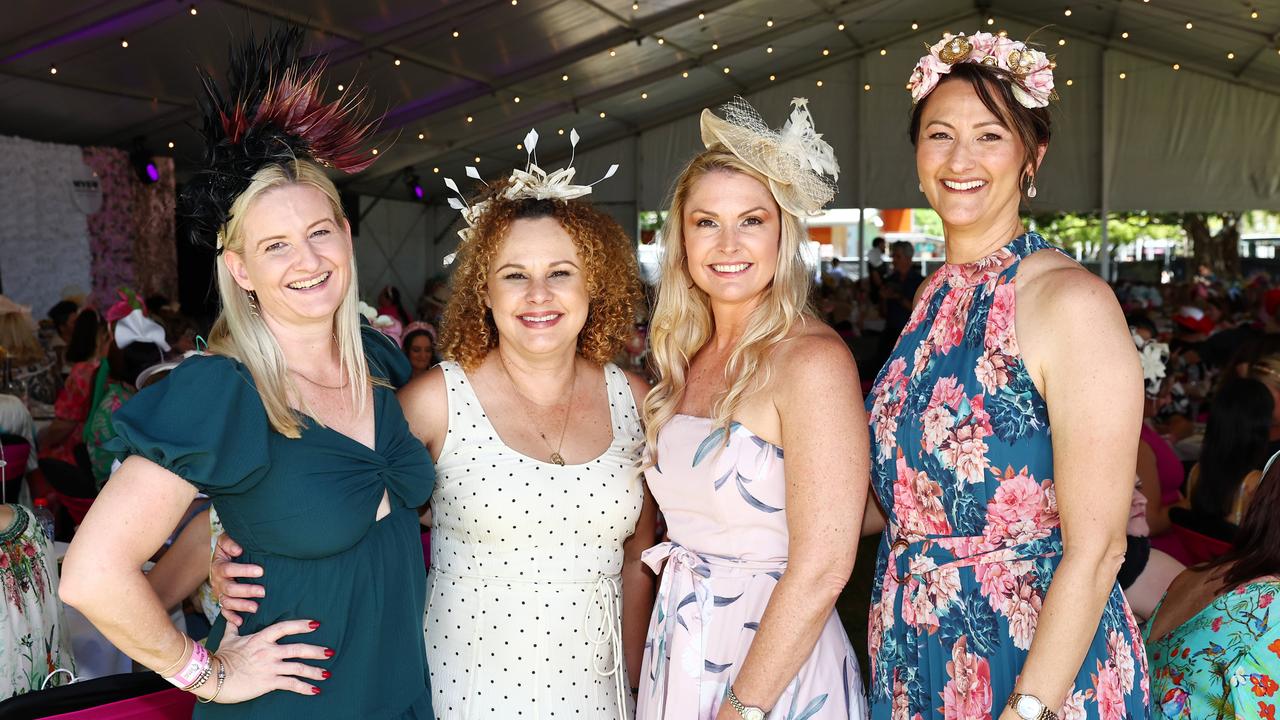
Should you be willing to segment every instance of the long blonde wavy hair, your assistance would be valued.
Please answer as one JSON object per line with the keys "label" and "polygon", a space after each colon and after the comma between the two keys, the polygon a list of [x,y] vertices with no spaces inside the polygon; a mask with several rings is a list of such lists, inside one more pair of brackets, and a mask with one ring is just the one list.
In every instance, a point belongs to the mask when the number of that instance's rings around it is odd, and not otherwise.
{"label": "long blonde wavy hair", "polygon": [[[302,411],[316,418],[289,376],[284,353],[260,314],[251,308],[248,293],[237,284],[223,257],[215,260],[221,311],[210,333],[209,352],[237,360],[248,368],[254,380],[272,428],[286,437],[299,438],[301,429],[300,418],[290,403],[290,393],[303,404]],[[238,253],[242,259],[245,247],[244,218],[252,205],[270,190],[290,185],[314,187],[327,197],[338,225],[345,218],[337,189],[317,164],[305,159],[297,159],[287,163],[267,165],[255,173],[248,187],[231,205],[230,218],[222,232],[224,253]],[[364,353],[359,320],[355,257],[352,251],[348,266],[349,284],[334,317],[334,333],[338,346],[341,369],[349,379],[351,398],[357,412],[362,412],[369,399],[370,377]]]}
{"label": "long blonde wavy hair", "polygon": [[[694,156],[677,179],[668,215],[662,231],[663,257],[657,299],[650,326],[651,354],[660,378],[644,402],[645,429],[650,463],[657,463],[657,437],[660,430],[676,413],[685,393],[688,367],[693,357],[714,334],[714,322],[707,294],[695,286],[688,269],[682,229],[687,200],[695,183],[712,172],[742,173],[770,187],[765,177],[719,145]],[[779,208],[781,225],[778,260],[774,276],[758,306],[751,313],[745,330],[725,365],[724,376],[727,387],[713,399],[712,418],[716,427],[727,428],[734,416],[752,395],[767,385],[771,376],[770,350],[785,338],[807,310],[811,279],[799,250],[806,234],[798,217]]]}

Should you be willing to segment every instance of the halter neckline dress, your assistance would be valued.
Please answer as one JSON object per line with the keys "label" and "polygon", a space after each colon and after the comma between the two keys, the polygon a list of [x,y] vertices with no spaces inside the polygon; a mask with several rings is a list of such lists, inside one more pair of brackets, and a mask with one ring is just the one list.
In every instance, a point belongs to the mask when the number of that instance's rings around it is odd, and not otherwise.
{"label": "halter neckline dress", "polygon": [[[868,630],[873,718],[972,719],[999,716],[1027,657],[1045,595],[1063,551],[1054,486],[1053,448],[1047,407],[1024,365],[1015,329],[1016,278],[1020,262],[1032,253],[1054,247],[1037,233],[1026,233],[975,263],[945,265],[928,281],[911,317],[866,401],[871,424],[872,486],[888,519],[879,547]],[[1062,719],[1148,717],[1147,658],[1137,624],[1117,584],[1111,592],[1087,654],[1059,714]]]}

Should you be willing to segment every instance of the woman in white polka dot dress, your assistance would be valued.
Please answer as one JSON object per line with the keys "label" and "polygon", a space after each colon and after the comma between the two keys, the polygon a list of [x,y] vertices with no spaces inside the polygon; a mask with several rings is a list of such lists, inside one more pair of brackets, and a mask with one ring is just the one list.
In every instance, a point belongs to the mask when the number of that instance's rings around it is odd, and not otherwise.
{"label": "woman in white polka dot dress", "polygon": [[637,685],[646,624],[653,600],[653,579],[642,566],[639,554],[654,541],[655,508],[645,496],[638,463],[644,438],[637,409],[649,386],[607,362],[621,351],[631,331],[640,289],[630,240],[616,223],[584,202],[505,198],[506,182],[495,187],[473,221],[455,262],[453,295],[446,311],[440,342],[446,361],[402,391],[401,400],[413,431],[430,449],[437,462],[437,483],[432,499],[432,549],[425,631],[436,715],[445,720],[483,718],[632,718],[630,687]]}

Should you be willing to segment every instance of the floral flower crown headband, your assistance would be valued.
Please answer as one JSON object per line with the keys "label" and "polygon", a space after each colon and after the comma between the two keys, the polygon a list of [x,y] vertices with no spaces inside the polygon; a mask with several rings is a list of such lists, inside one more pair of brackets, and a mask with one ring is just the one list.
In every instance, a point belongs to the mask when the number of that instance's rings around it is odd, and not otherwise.
{"label": "floral flower crown headband", "polygon": [[[576,185],[572,183],[576,170],[572,165],[580,137],[574,128],[570,130],[571,156],[568,166],[549,174],[537,165],[535,152],[539,137],[536,129],[531,129],[524,139],[523,143],[528,158],[525,170],[514,169],[509,177],[510,183],[497,197],[506,200],[519,200],[526,199],[567,201],[590,194],[595,185],[613,176],[619,168],[618,164],[612,164],[600,179],[588,185]],[[463,244],[469,240],[472,228],[489,207],[490,198],[470,205],[452,178],[444,178],[445,185],[459,197],[448,199],[449,206],[461,212],[467,226],[458,232]],[[466,166],[465,171],[468,176],[488,186],[474,166]],[[456,252],[444,257],[443,265],[450,265],[456,257]]]}
{"label": "floral flower crown headband", "polygon": [[918,103],[931,92],[954,65],[967,62],[995,67],[1009,73],[1012,92],[1020,104],[1031,109],[1046,107],[1056,97],[1052,75],[1057,63],[1042,51],[1028,47],[1025,43],[984,32],[978,32],[971,36],[946,34],[918,62],[907,85],[914,103]]}

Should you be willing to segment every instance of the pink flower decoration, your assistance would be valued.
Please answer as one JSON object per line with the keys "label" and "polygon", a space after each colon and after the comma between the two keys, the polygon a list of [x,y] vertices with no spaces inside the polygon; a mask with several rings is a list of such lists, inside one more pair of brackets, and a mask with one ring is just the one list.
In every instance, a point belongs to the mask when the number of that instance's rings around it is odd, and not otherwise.
{"label": "pink flower decoration", "polygon": [[[1028,48],[1024,43],[980,31],[965,39],[971,48],[967,56],[956,62],[989,64],[1014,74],[1011,87],[1018,102],[1028,108],[1046,107],[1053,96],[1053,63],[1042,51]],[[921,58],[915,67],[907,85],[914,103],[918,103],[932,91],[953,66],[941,60],[940,54],[956,36],[947,34],[930,48],[929,53]],[[1016,69],[1010,66],[1009,57],[1016,50],[1031,62]]]}
{"label": "pink flower decoration", "polygon": [[1268,607],[1273,601],[1274,597],[1274,593],[1267,593],[1262,595],[1259,602],[1259,607],[1264,608]]}

